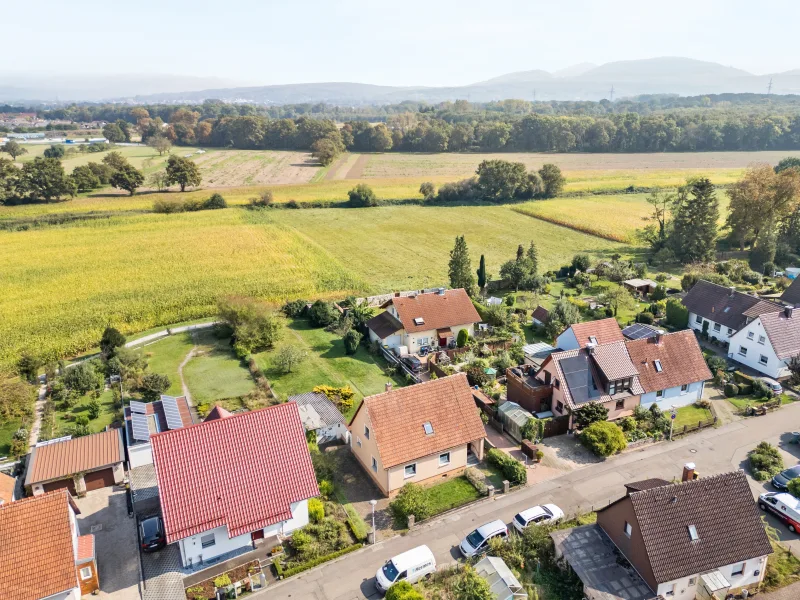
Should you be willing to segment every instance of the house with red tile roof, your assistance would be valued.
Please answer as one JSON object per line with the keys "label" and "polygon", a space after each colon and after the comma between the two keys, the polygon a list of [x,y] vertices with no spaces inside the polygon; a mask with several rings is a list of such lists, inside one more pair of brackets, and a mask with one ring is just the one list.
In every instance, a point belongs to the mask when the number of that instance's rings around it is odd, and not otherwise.
{"label": "house with red tile roof", "polygon": [[362,466],[384,494],[391,495],[408,482],[418,483],[460,474],[472,461],[482,459],[485,430],[465,374],[461,373],[366,397],[349,423],[351,450]]}
{"label": "house with red tile roof", "polygon": [[0,579],[3,583],[4,597],[12,597],[18,600],[79,600],[82,595],[90,594],[99,588],[94,539],[93,534],[81,535],[76,515],[80,513],[68,491],[64,489],[0,505]]}
{"label": "house with red tile roof", "polygon": [[257,539],[275,543],[295,530],[308,524],[308,499],[320,495],[297,404],[292,402],[221,418],[152,435],[150,440],[167,543],[178,545],[183,567],[193,567],[213,559],[222,560],[253,548]]}
{"label": "house with red tile roof", "polygon": [[393,297],[383,305],[386,310],[369,320],[367,324],[371,341],[376,341],[391,349],[404,346],[413,354],[418,352],[422,347],[446,347],[455,340],[460,329],[466,329],[471,337],[474,336],[475,324],[482,321],[470,298],[463,288],[447,290],[443,289],[432,292],[400,297]]}
{"label": "house with red tile roof", "polygon": [[573,324],[558,336],[555,347],[565,351],[585,348],[589,345],[595,346],[615,342],[621,342],[625,339],[615,318],[604,319]]}

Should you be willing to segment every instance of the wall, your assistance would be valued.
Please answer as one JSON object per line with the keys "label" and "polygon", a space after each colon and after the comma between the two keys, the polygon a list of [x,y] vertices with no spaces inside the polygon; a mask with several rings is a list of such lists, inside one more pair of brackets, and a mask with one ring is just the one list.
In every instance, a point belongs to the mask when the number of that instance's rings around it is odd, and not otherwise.
{"label": "wall", "polygon": [[81,592],[79,587],[75,587],[74,589],[50,596],[43,600],[81,600]]}
{"label": "wall", "polygon": [[[375,434],[369,421],[367,408],[363,404],[357,412],[353,421],[349,428],[351,433],[350,447],[353,454],[359,461],[364,469],[369,475],[384,494],[388,495],[388,474],[383,468],[375,439]],[[368,441],[364,435],[364,425],[370,426],[370,438]],[[376,459],[378,468],[376,473],[371,467],[371,460],[373,456]]]}
{"label": "wall", "polygon": [[141,466],[149,464],[153,464],[153,460],[151,446],[148,442],[145,444],[139,444],[132,446],[128,446],[129,467],[132,469]]}
{"label": "wall", "polygon": [[[716,337],[717,339],[726,340],[737,332],[736,331],[712,320],[700,317],[701,321],[699,323],[697,320],[698,315],[690,311],[688,324],[690,328],[702,332],[703,328],[703,322],[706,321],[709,323],[707,332],[710,337]],[[719,327],[719,332],[714,328],[718,325]]]}
{"label": "wall", "polygon": [[526,376],[521,378],[514,374],[510,368],[506,370],[507,384],[507,399],[518,404],[523,408],[533,413],[541,412],[541,406],[542,402],[549,402],[553,394],[552,387],[542,384],[532,387],[525,382],[534,379]]}
{"label": "wall", "polygon": [[[626,497],[597,512],[597,523],[633,566],[639,574],[654,591],[657,587],[655,577],[647,559],[647,555],[642,535],[635,518],[632,504],[629,498]],[[624,529],[626,521],[632,524],[632,531],[630,539],[625,533]]]}
{"label": "wall", "polygon": [[[763,578],[766,565],[766,556],[745,561],[745,567],[743,575],[734,577],[731,574],[734,568],[740,566],[741,562],[718,568],[719,572],[731,583],[730,592],[745,587],[756,586]],[[656,593],[663,595],[671,600],[694,600],[702,585],[699,574],[693,574],[689,576],[660,584]],[[671,590],[674,583],[674,596],[665,596]],[[759,570],[759,575],[754,575],[755,570]]]}
{"label": "wall", "polygon": [[[772,347],[759,317],[730,338],[730,344],[728,355],[732,359],[772,378],[784,377],[789,375],[789,371],[784,361],[778,358]],[[760,355],[765,355],[767,359],[767,366],[760,363]],[[743,356],[739,353],[741,347],[747,348],[747,355]],[[758,341],[760,336],[764,336],[764,343],[760,345]],[[748,339],[748,333],[753,333],[753,339]]]}
{"label": "wall", "polygon": [[[89,561],[76,565],[76,573],[79,582],[81,594],[84,595],[90,594],[99,588],[99,583],[97,566],[94,560],[89,560]],[[85,580],[81,578],[80,571],[83,568],[91,568],[91,577]]]}
{"label": "wall", "polygon": [[633,395],[623,399],[623,406],[620,410],[616,408],[616,400],[612,400],[602,403],[609,411],[608,416],[608,420],[611,421],[624,416],[629,416],[635,407],[640,404],[640,395]]}
{"label": "wall", "polygon": [[[447,476],[457,476],[466,467],[467,459],[467,444],[450,449],[450,464],[443,466],[439,466],[439,456],[441,452],[402,464],[388,469],[388,489],[390,493],[400,489],[406,483],[420,483],[432,478]],[[417,466],[415,477],[404,478],[404,467],[415,462]],[[482,448],[483,444],[475,444]]]}
{"label": "wall", "polygon": [[641,396],[641,405],[647,409],[653,404],[657,404],[660,409],[665,412],[669,412],[672,406],[676,406],[680,407],[690,405],[701,399],[704,387],[704,382],[696,382],[690,384],[686,392],[681,392],[680,386],[669,388],[663,391],[662,397],[657,397],[657,392],[650,392]]}
{"label": "wall", "polygon": [[[180,549],[182,562],[184,567],[197,564],[223,554],[243,547],[252,545],[250,533],[231,538],[228,537],[228,531],[225,525],[205,532],[179,540],[178,544]],[[215,545],[202,549],[201,537],[213,533],[215,538]]]}
{"label": "wall", "polygon": [[292,518],[288,520],[268,527],[264,529],[264,538],[279,535],[288,535],[295,530],[309,524],[308,505],[308,500],[303,500],[291,504]]}
{"label": "wall", "polygon": [[[402,345],[407,346],[410,353],[417,353],[421,347],[425,345],[438,345],[438,337],[435,329],[414,333],[406,333],[403,338]],[[452,338],[448,338],[448,341],[457,339],[458,333],[461,329],[467,329],[470,338],[474,337],[474,324],[460,325],[450,327],[452,334]]]}
{"label": "wall", "polygon": [[348,429],[346,425],[342,423],[340,423],[330,427],[324,428],[320,428],[317,432],[318,438],[323,437],[331,437],[342,440],[346,440]]}
{"label": "wall", "polygon": [[113,468],[114,482],[118,485],[122,483],[124,479],[125,473],[124,464],[121,462],[114,465]]}

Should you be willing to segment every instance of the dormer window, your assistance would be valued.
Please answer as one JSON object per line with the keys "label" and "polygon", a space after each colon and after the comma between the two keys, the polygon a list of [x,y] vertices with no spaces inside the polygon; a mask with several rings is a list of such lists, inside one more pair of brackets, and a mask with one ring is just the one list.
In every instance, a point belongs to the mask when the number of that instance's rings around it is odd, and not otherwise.
{"label": "dormer window", "polygon": [[420,326],[424,324],[424,318],[420,317],[416,317],[418,318],[414,318],[414,324],[418,326]]}
{"label": "dormer window", "polygon": [[695,525],[694,526],[693,524],[688,526],[688,530],[689,536],[691,541],[695,541],[699,540],[699,536]]}

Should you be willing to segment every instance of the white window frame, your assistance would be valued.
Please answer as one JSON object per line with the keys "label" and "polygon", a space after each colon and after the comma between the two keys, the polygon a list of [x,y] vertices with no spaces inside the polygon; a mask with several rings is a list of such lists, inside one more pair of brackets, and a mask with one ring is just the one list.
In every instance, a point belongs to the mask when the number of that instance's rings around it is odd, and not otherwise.
{"label": "white window frame", "polygon": [[764,335],[759,335],[758,342],[758,344],[764,345],[766,340],[766,339]]}
{"label": "white window frame", "polygon": [[[404,466],[404,479],[408,479],[411,478],[416,477],[417,473],[417,463],[412,463]],[[412,469],[411,473],[409,473],[409,469]]]}
{"label": "white window frame", "polygon": [[685,395],[688,391],[689,384],[683,384],[680,389],[681,395]]}
{"label": "white window frame", "polygon": [[697,314],[699,315],[696,315],[695,321],[697,324],[701,324],[703,323],[703,319],[701,315]]}
{"label": "white window frame", "polygon": [[747,335],[747,339],[750,340],[754,339],[754,333],[753,331],[749,331]]}
{"label": "white window frame", "polygon": [[632,526],[629,522],[625,521],[624,526],[624,533],[626,537],[631,538],[632,536]]}
{"label": "white window frame", "polygon": [[696,584],[696,578],[692,577],[693,578],[689,578],[688,585],[691,586],[695,586]]}
{"label": "white window frame", "polygon": [[722,331],[721,330],[721,324],[719,323],[714,323],[713,327],[713,331],[718,332]]}
{"label": "white window frame", "polygon": [[760,355],[759,364],[764,365],[762,366],[767,366],[769,361],[768,356],[764,355]]}
{"label": "white window frame", "polygon": [[657,390],[656,393],[656,397],[663,397],[663,390]]}
{"label": "white window frame", "polygon": [[[202,535],[200,537],[201,548],[203,549],[211,547],[216,545],[215,535],[212,533],[208,534]],[[210,544],[208,539],[210,536]]]}
{"label": "white window frame", "polygon": [[[448,451],[443,453],[439,455],[439,466],[446,466],[450,464],[451,460],[450,452]],[[446,457],[446,460],[443,461],[443,457]]]}
{"label": "white window frame", "polygon": [[742,356],[747,356],[747,348],[743,346],[740,346],[738,354]]}
{"label": "white window frame", "polygon": [[378,470],[378,465],[377,461],[373,455],[371,458],[371,467],[374,472],[377,472]]}
{"label": "white window frame", "polygon": [[365,439],[369,440],[370,438],[370,430],[369,428],[365,423],[364,428],[364,435]]}
{"label": "white window frame", "polygon": [[356,436],[356,443],[359,448],[362,447],[362,443],[359,436]]}
{"label": "white window frame", "polygon": [[79,573],[80,571],[80,576],[82,581],[85,581],[91,579],[93,575],[92,568],[88,566],[86,567],[81,567]]}
{"label": "white window frame", "polygon": [[744,562],[740,564],[741,570],[737,572],[735,569],[738,568],[734,566],[732,569],[731,574],[732,577],[739,576],[743,576],[745,572],[746,568],[746,562]]}
{"label": "white window frame", "polygon": [[728,336],[732,336],[734,334],[734,330],[731,328],[727,328],[727,334]]}

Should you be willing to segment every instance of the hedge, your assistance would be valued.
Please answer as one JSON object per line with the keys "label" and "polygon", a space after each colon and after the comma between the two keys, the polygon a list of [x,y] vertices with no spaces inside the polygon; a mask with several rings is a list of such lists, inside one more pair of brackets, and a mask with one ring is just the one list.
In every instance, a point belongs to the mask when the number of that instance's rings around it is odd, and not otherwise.
{"label": "hedge", "polygon": [[284,571],[283,569],[278,567],[280,561],[274,563],[279,577],[287,578],[295,575],[315,567],[326,562],[333,560],[361,548],[364,544],[358,543],[355,544],[338,551],[320,557]]}
{"label": "hedge", "polygon": [[513,485],[523,484],[527,483],[527,470],[523,464],[509,455],[492,447],[487,454],[488,462],[500,470],[504,477]]}

